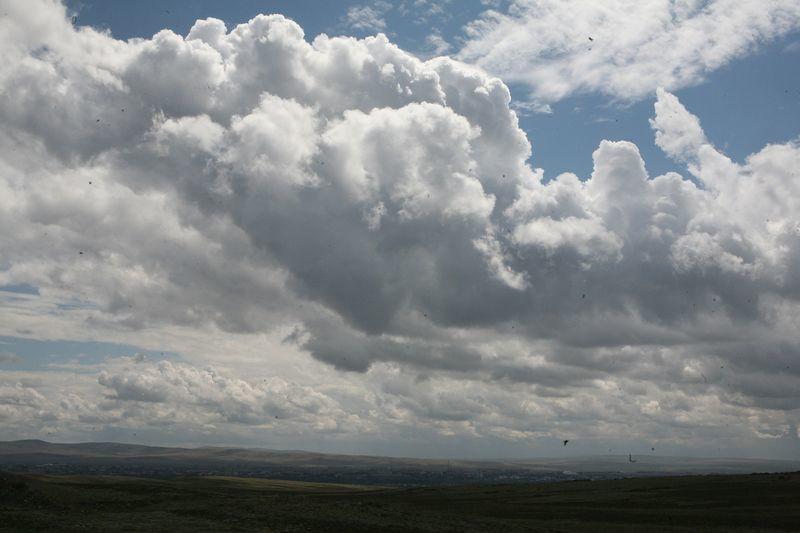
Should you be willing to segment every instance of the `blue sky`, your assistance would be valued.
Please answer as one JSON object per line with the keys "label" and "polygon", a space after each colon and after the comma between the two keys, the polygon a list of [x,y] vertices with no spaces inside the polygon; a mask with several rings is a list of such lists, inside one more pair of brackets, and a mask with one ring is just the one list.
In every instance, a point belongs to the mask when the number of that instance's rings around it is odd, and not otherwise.
{"label": "blue sky", "polygon": [[[0,121],[0,225],[9,229],[0,236],[0,423],[8,436],[76,440],[115,439],[160,444],[241,444],[338,452],[511,457],[659,450],[669,454],[800,457],[800,347],[795,316],[800,316],[800,181],[800,7],[795,0],[642,1],[522,0],[290,1],[123,1],[33,0],[36,10],[0,0]],[[353,39],[308,44],[319,34]],[[305,33],[280,18],[253,18],[271,12],[291,18]],[[369,37],[381,32],[397,49]]]}
{"label": "blue sky", "polygon": [[23,361],[13,366],[14,370],[45,370],[50,367],[66,364],[74,365],[74,371],[81,371],[81,366],[88,365],[96,365],[110,358],[126,356],[135,356],[139,354],[154,360],[168,359],[175,354],[142,349],[129,345],[100,342],[45,340],[30,339],[17,337],[0,337],[0,351],[16,353]]}

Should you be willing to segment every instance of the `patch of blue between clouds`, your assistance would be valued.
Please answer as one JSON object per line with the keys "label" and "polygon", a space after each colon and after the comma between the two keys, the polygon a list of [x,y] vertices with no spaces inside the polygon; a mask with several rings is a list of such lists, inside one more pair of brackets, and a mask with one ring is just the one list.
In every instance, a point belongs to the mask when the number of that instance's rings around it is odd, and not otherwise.
{"label": "patch of blue between clouds", "polygon": [[18,284],[0,285],[0,292],[5,292],[21,294],[34,295],[38,296],[40,295],[38,287],[31,285],[22,283],[24,284]]}
{"label": "patch of blue between clouds", "polygon": [[[55,370],[64,365],[90,366],[99,364],[109,359],[140,354],[149,360],[155,361],[164,360],[179,360],[180,356],[176,352],[149,350],[127,344],[93,341],[41,340],[10,336],[0,336],[0,353],[9,353],[17,356],[21,361],[0,363],[0,368],[7,370],[28,371]],[[91,372],[95,372],[94,368],[89,370]]]}

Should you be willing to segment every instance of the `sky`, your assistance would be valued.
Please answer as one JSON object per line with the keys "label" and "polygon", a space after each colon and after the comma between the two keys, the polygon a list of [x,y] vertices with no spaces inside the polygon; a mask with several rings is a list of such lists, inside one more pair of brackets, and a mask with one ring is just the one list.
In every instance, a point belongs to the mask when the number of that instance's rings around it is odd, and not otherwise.
{"label": "sky", "polygon": [[231,1],[225,2],[0,0],[0,420],[0,439],[39,438],[54,441],[119,441],[166,445],[229,445],[402,456],[503,458],[636,454],[800,459],[800,84],[800,0],[579,0]]}

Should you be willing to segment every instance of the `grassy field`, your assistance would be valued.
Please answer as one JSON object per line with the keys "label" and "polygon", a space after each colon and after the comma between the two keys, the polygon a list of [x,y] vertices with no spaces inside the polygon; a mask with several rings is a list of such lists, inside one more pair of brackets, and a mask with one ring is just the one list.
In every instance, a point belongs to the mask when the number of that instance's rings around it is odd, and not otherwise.
{"label": "grassy field", "polygon": [[0,474],[0,531],[328,531],[332,532],[471,531],[715,531],[800,531],[800,473],[727,476],[701,476],[522,485],[499,485],[396,489],[255,479],[210,477],[170,479],[144,479],[119,477],[18,475]]}

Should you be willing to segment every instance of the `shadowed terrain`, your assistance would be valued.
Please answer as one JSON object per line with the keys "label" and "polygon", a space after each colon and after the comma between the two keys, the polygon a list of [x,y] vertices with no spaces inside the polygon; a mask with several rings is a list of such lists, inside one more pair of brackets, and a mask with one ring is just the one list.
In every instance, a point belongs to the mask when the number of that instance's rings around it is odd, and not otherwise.
{"label": "shadowed terrain", "polygon": [[155,479],[103,476],[0,475],[0,531],[62,530],[69,531],[419,531],[800,531],[800,473],[724,476],[692,476],[532,484],[465,486],[406,489],[221,477]]}

